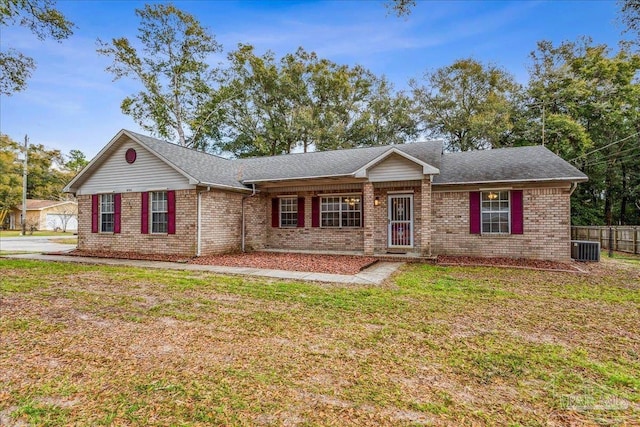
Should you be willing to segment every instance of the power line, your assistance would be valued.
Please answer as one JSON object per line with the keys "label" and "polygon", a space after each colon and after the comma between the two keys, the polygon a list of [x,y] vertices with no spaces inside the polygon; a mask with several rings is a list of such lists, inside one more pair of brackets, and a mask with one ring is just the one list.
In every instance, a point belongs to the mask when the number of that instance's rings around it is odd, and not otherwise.
{"label": "power line", "polygon": [[592,163],[597,163],[607,159],[609,159],[613,157],[619,156],[622,154],[635,150],[637,150],[639,147],[634,146],[620,151],[616,153],[612,153],[608,155],[606,155],[598,159],[591,160],[584,163],[584,166],[588,166]]}
{"label": "power line", "polygon": [[636,136],[640,135],[640,131],[630,135],[626,137],[619,140],[613,142],[604,146],[586,153],[580,155],[570,160],[570,162],[573,162],[578,159],[589,155],[602,150],[611,146],[627,140]]}
{"label": "power line", "polygon": [[[598,165],[607,163],[612,159],[607,159],[603,160],[600,160],[589,163],[582,165],[583,167],[594,166],[598,166]],[[614,159],[614,161],[618,161],[623,162],[636,157],[638,156],[634,153],[635,154],[631,154],[618,158]]]}

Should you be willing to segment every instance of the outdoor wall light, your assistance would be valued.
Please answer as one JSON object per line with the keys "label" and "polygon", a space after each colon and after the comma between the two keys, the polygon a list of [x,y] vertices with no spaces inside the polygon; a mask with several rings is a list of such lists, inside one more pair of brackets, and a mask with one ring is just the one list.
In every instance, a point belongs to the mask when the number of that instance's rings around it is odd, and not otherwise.
{"label": "outdoor wall light", "polygon": [[380,200],[379,196],[376,196],[374,200],[374,206],[379,206],[380,204]]}

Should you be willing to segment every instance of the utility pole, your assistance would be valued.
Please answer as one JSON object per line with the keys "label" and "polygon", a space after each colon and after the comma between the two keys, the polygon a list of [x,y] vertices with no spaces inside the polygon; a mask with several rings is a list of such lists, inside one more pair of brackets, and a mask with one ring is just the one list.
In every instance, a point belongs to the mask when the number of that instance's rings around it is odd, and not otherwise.
{"label": "utility pole", "polygon": [[25,236],[26,234],[26,218],[27,186],[27,181],[28,173],[27,169],[28,165],[28,137],[29,136],[25,135],[24,142],[24,148],[23,171],[23,183],[22,206],[22,219],[21,217],[22,235]]}

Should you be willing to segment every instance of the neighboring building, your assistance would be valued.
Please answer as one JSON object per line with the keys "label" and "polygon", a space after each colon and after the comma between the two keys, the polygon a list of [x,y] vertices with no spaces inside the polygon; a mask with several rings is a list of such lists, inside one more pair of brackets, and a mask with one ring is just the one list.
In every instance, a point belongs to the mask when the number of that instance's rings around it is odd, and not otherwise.
{"label": "neighboring building", "polygon": [[292,250],[355,251],[369,255],[396,253],[421,256],[454,255],[519,257],[565,261],[570,259],[570,196],[577,183],[588,180],[584,174],[545,148],[538,146],[443,154],[441,142],[431,142],[231,160],[199,152],[122,129],[64,190],[76,194],[79,205],[79,248],[193,256],[243,250],[281,249]]}
{"label": "neighboring building", "polygon": [[[63,201],[32,199],[27,199],[26,208],[26,224],[27,230],[31,229],[40,230],[76,231],[78,228],[78,205],[76,201],[67,200]],[[22,207],[22,203],[11,210],[8,216],[8,221],[9,229],[21,229]]]}

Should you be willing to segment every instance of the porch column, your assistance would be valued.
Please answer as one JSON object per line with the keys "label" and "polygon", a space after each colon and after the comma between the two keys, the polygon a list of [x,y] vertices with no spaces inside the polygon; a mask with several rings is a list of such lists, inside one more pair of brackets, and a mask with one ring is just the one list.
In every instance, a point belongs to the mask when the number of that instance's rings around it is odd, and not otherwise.
{"label": "porch column", "polygon": [[370,182],[365,182],[363,185],[363,196],[362,205],[364,220],[363,228],[364,236],[364,255],[374,255],[374,193],[373,184]]}
{"label": "porch column", "polygon": [[422,256],[431,256],[431,232],[432,228],[431,213],[431,176],[425,176],[422,181],[421,186],[421,247],[420,251]]}

